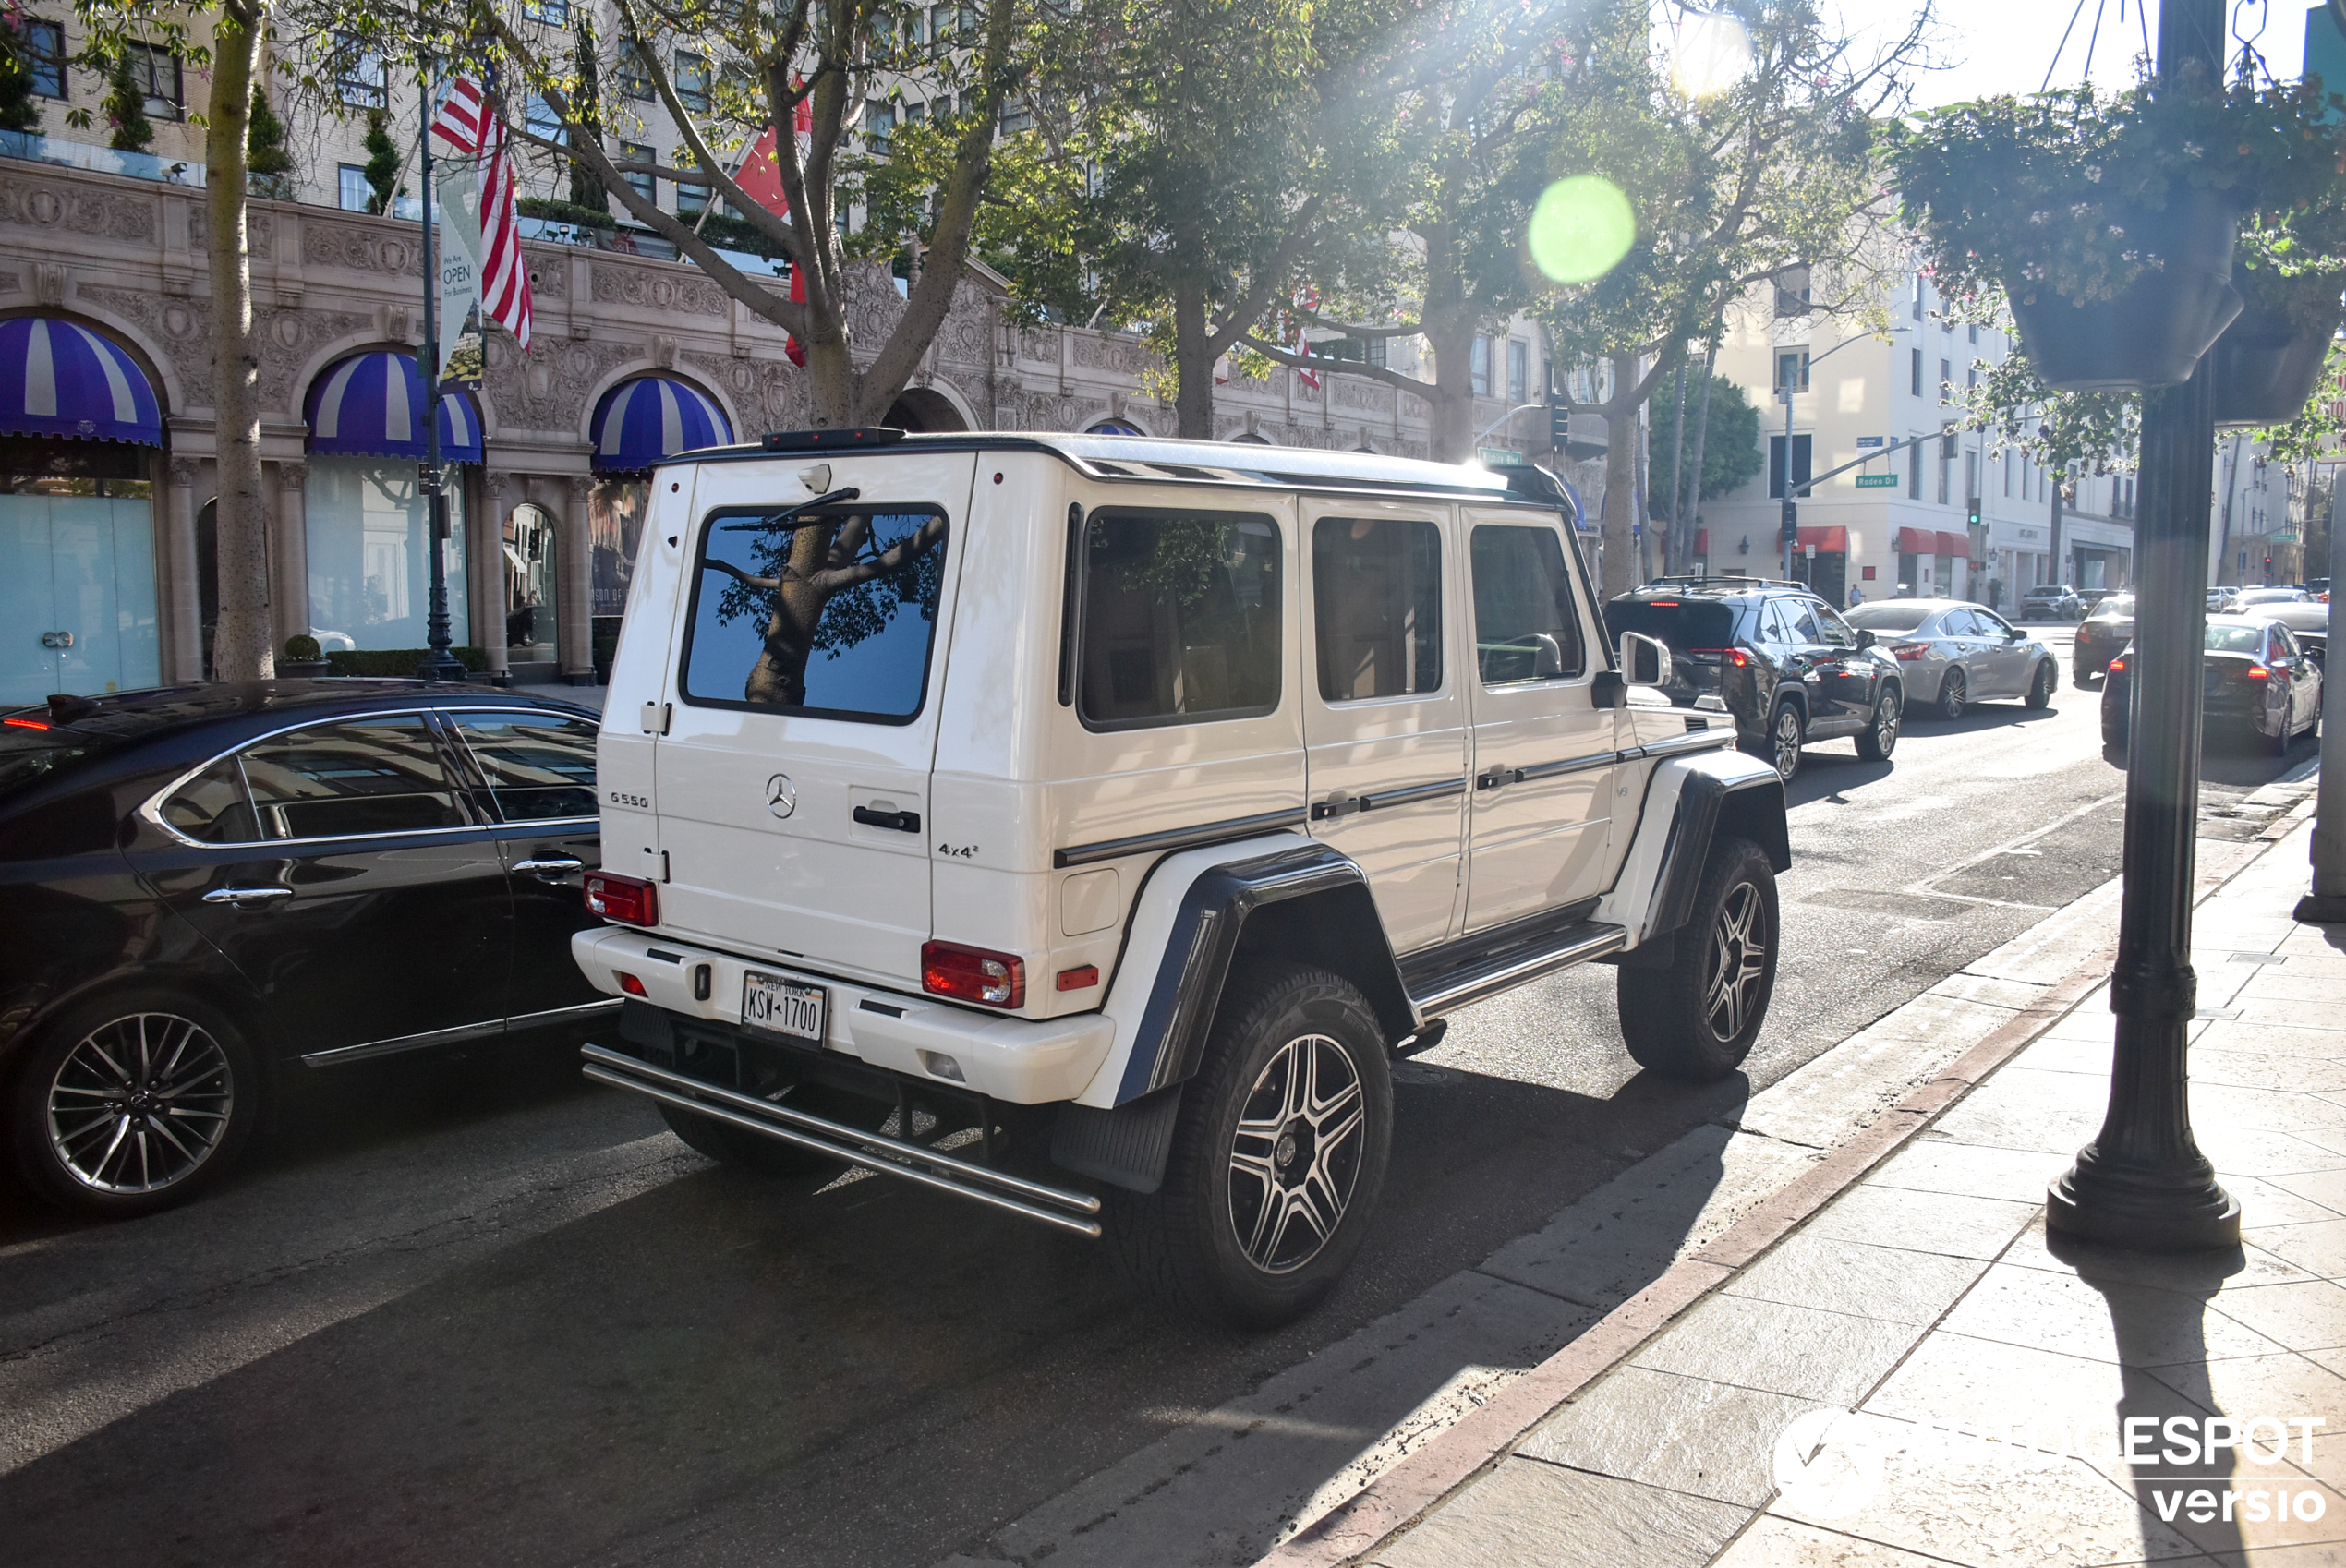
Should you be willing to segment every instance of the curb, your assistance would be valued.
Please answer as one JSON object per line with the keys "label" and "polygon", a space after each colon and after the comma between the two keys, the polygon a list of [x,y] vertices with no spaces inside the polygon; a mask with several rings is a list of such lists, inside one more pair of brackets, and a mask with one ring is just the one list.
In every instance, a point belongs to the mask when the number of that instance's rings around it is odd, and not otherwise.
{"label": "curb", "polygon": [[[2116,948],[2100,948],[2019,1013],[1702,1248],[1700,1256],[1683,1259],[1558,1352],[1497,1392],[1487,1403],[1259,1560],[1254,1568],[1336,1568],[1356,1562],[1498,1464],[1535,1425],[1643,1346],[1689,1309],[1810,1218],[2080,1003],[2107,978]],[[2195,908],[2313,814],[2310,797],[2258,835],[2212,860],[2204,854],[2195,880]]]}

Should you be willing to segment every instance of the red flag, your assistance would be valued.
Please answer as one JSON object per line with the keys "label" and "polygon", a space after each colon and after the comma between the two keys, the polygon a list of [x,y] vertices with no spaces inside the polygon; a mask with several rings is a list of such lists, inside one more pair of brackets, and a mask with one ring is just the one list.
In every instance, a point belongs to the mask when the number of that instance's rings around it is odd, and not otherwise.
{"label": "red flag", "polygon": [[481,151],[484,129],[490,116],[490,110],[479,85],[468,78],[459,76],[450,84],[448,92],[430,127],[462,153],[474,155]]}
{"label": "red flag", "polygon": [[525,351],[530,346],[532,313],[530,283],[517,233],[514,163],[508,153],[502,122],[491,115],[485,119],[483,142],[487,154],[480,214],[485,254],[482,270],[482,308],[485,316],[508,328]]}
{"label": "red flag", "polygon": [[[770,123],[764,128],[734,176],[743,195],[779,216],[787,217],[791,209],[780,175],[776,129]],[[793,130],[803,165],[812,128],[811,103],[802,99],[793,111]],[[792,264],[788,299],[800,305],[807,301],[803,270]],[[802,369],[807,361],[804,347],[792,335],[786,340],[785,356]]]}

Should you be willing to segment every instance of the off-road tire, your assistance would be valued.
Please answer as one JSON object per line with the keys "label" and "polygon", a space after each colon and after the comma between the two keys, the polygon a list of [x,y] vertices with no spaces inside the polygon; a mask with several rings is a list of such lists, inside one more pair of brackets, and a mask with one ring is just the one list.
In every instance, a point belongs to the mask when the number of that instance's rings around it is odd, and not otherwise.
{"label": "off-road tire", "polygon": [[1890,760],[1900,734],[1903,714],[1902,694],[1897,687],[1885,686],[1878,701],[1870,722],[1856,738],[1856,748],[1859,756],[1868,761],[1879,762]]}
{"label": "off-road tire", "polygon": [[1947,669],[1942,676],[1935,708],[1940,719],[1952,722],[1960,718],[1968,706],[1967,693],[1967,681],[1962,669],[1958,667]]}
{"label": "off-road tire", "polygon": [[[7,1081],[6,1132],[15,1161],[30,1190],[48,1203],[87,1214],[123,1219],[183,1202],[232,1166],[262,1117],[265,1091],[259,1058],[231,1018],[200,999],[163,988],[133,987],[94,998],[62,1014],[16,1065]],[[118,1104],[112,1128],[103,1125],[104,1110]],[[92,1115],[76,1120],[71,1108],[87,1104]]]}
{"label": "off-road tire", "polygon": [[2050,660],[2040,660],[2032,678],[2031,684],[2024,700],[2027,707],[2040,710],[2048,708],[2058,680],[2055,667]]}
{"label": "off-road tire", "polygon": [[[724,1164],[771,1176],[834,1173],[845,1167],[844,1162],[661,1102],[658,1108],[669,1129],[695,1152]],[[798,1110],[876,1130],[891,1112],[884,1104],[859,1096],[809,1086],[795,1091],[780,1103]]]}
{"label": "off-road tire", "polygon": [[[1777,968],[1781,932],[1773,872],[1762,849],[1747,839],[1731,837],[1717,839],[1687,924],[1676,932],[1672,962],[1651,968],[1624,963],[1615,971],[1619,1022],[1630,1056],[1647,1070],[1674,1079],[1705,1082],[1725,1077],[1741,1066],[1764,1021]],[[1723,961],[1741,976],[1730,1012],[1716,988]]]}
{"label": "off-road tire", "polygon": [[[1290,1321],[1313,1307],[1339,1278],[1364,1239],[1389,1160],[1393,1110],[1387,1041],[1368,1001],[1350,982],[1324,970],[1281,965],[1234,972],[1225,990],[1201,1070],[1184,1087],[1163,1180],[1155,1194],[1110,1191],[1109,1230],[1122,1261],[1147,1293],[1180,1311],[1223,1327],[1258,1329]],[[1350,1076],[1312,1106],[1292,1075],[1279,1076],[1308,1055],[1317,1075]],[[1332,1198],[1339,1200],[1334,1225],[1320,1239],[1297,1205],[1308,1202],[1323,1213]],[[1268,1236],[1253,1222],[1275,1197],[1280,1212],[1299,1215]],[[1238,1174],[1240,1161],[1262,1164],[1267,1179]],[[1272,1124],[1279,1131],[1245,1132],[1243,1121]]]}

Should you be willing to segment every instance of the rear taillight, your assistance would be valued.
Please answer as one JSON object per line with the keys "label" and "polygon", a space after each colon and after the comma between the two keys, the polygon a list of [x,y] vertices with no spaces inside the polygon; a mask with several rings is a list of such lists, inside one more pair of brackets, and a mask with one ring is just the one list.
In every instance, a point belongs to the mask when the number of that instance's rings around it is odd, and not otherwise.
{"label": "rear taillight", "polygon": [[641,998],[647,998],[648,994],[644,984],[636,975],[623,971],[613,971],[616,980],[624,994]]}
{"label": "rear taillight", "polygon": [[2074,642],[2081,645],[2093,641],[2094,634],[2089,622],[2081,622],[2075,630]]}
{"label": "rear taillight", "polygon": [[1698,648],[1686,650],[1689,657],[1715,661],[1723,658],[1738,668],[1747,667],[1750,661],[1748,654],[1741,648]]}
{"label": "rear taillight", "polygon": [[1911,662],[1920,660],[1929,653],[1930,645],[1927,641],[1910,641],[1891,645],[1890,650],[1900,662]]}
{"label": "rear taillight", "polygon": [[2269,679],[2270,671],[2266,666],[2252,664],[2243,672],[2245,679],[2255,681]]}
{"label": "rear taillight", "polygon": [[589,911],[609,922],[644,927],[656,927],[659,923],[658,893],[656,885],[643,880],[603,872],[589,873],[584,879],[584,900]]}
{"label": "rear taillight", "polygon": [[2107,669],[2110,673],[2123,673],[2127,667],[2127,661],[2123,655],[2120,655],[2112,659]]}
{"label": "rear taillight", "polygon": [[1017,1009],[1024,1001],[1023,961],[1016,956],[933,940],[922,948],[922,984],[925,993],[994,1007]]}

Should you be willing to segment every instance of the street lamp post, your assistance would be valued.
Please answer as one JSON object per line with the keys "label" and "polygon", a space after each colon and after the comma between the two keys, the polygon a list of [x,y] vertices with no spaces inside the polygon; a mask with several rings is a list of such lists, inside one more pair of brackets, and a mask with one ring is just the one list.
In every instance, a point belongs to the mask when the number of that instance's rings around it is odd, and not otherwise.
{"label": "street lamp post", "polygon": [[[2240,1206],[2221,1187],[2190,1129],[2186,1075],[2187,1029],[2195,1010],[2195,979],[2190,960],[2203,678],[2206,573],[2214,441],[2211,353],[2183,385],[2146,392],[2143,410],[2135,656],[2129,672],[2133,694],[2119,947],[2109,995],[2116,1019],[2110,1093],[2102,1128],[2049,1191],[2047,1226],[2064,1236],[2146,1251],[2176,1252],[2236,1246],[2240,1236]],[[2213,91],[2220,82],[2224,11],[2221,0],[2165,0],[2159,23],[2159,92]]]}
{"label": "street lamp post", "polygon": [[419,157],[421,188],[421,268],[424,281],[422,341],[417,356],[425,394],[426,454],[419,470],[419,487],[427,501],[429,523],[429,570],[428,650],[416,673],[426,681],[466,680],[466,668],[452,655],[445,552],[451,533],[441,463],[437,307],[440,280],[434,256],[434,193],[429,127],[432,115],[429,67],[422,73]]}

